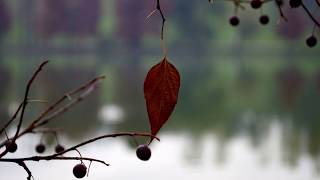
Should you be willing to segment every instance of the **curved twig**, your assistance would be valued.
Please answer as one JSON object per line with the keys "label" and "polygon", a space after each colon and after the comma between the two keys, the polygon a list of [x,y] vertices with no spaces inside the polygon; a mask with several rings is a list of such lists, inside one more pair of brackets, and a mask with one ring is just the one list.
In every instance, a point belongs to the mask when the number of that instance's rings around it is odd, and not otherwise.
{"label": "curved twig", "polygon": [[14,114],[8,122],[4,125],[0,131],[0,134],[2,134],[5,130],[14,120],[20,111],[22,107],[23,103],[24,102],[21,102]]}
{"label": "curved twig", "polygon": [[[95,90],[94,86],[101,80],[105,78],[105,76],[98,76],[78,88],[67,93],[54,103],[48,108],[26,128],[15,138],[17,139],[24,135],[28,133],[33,133],[35,129],[44,125],[51,121],[53,119],[67,111],[72,107],[80,102],[87,96]],[[76,98],[72,100],[71,101],[71,102],[57,110],[47,117],[44,116],[46,116],[65,100],[69,98],[70,98],[71,95],[79,94],[78,93],[84,90],[88,90],[81,94]],[[3,152],[0,154],[0,158],[4,156],[7,152]],[[0,148],[4,146],[5,142],[0,143]]]}
{"label": "curved twig", "polygon": [[46,156],[36,156],[21,158],[0,158],[0,162],[9,162],[16,163],[24,168],[28,175],[27,179],[30,180],[32,176],[31,172],[28,168],[25,163],[25,161],[37,161],[48,160],[46,161],[55,160],[86,160],[92,162],[92,161],[101,163],[107,166],[110,166],[106,162],[98,159],[85,157],[72,157],[60,156],[66,153],[77,149],[78,148],[87,144],[92,143],[98,140],[113,137],[111,138],[122,136],[128,136],[133,137],[138,136],[151,137],[156,139],[160,142],[160,139],[153,135],[148,133],[141,133],[119,132],[121,133],[116,133],[99,136],[88,140],[69,148],[61,152],[54,154]]}
{"label": "curved twig", "polygon": [[19,134],[23,119],[26,106],[28,102],[28,97],[31,86],[34,81],[36,77],[40,72],[42,70],[43,66],[44,66],[49,62],[48,60],[43,62],[42,62],[31,78],[28,82],[25,93],[24,98],[22,104],[21,112],[19,122],[17,126],[17,129],[15,135],[13,139],[13,141],[15,141],[18,135]]}
{"label": "curved twig", "polygon": [[99,81],[106,78],[104,77],[106,76],[98,76],[82,85],[80,87],[73,90],[69,92],[64,95],[54,103],[50,106],[43,112],[32,122],[31,126],[36,124],[44,118],[47,114],[53,110],[60,104],[65,100],[68,99],[74,95],[77,94],[95,84]]}
{"label": "curved twig", "polygon": [[302,1],[301,4],[302,7],[308,15],[318,28],[320,28],[320,24],[312,14],[310,11]]}
{"label": "curved twig", "polygon": [[123,136],[135,137],[138,136],[147,137],[151,137],[159,141],[161,140],[157,137],[151,134],[147,133],[127,132],[118,132],[120,133],[115,133],[99,136],[80,143],[65,150],[58,153],[53,154],[48,156],[35,156],[24,158],[0,158],[0,162],[11,162],[30,161],[50,160],[59,159],[75,159],[92,160],[94,159],[78,157],[76,158],[73,157],[73,158],[60,157],[60,155],[62,155],[66,153],[77,149],[78,148],[101,139],[109,138],[113,138]]}
{"label": "curved twig", "polygon": [[24,168],[24,169],[27,173],[28,174],[27,179],[27,180],[31,180],[32,176],[33,177],[31,172],[27,166],[26,165],[24,161],[17,161],[14,163],[16,163]]}
{"label": "curved twig", "polygon": [[112,138],[121,136],[125,136],[136,137],[136,136],[149,137],[156,139],[159,141],[161,140],[157,137],[151,134],[147,133],[128,132],[118,132],[120,133],[116,133],[104,135],[93,138],[76,145],[65,150],[61,152],[51,155],[51,157],[56,157],[66,153],[74,150],[80,147],[85,145],[96,141],[102,139],[108,138]]}
{"label": "curved twig", "polygon": [[160,4],[160,0],[157,0],[157,3],[156,8],[159,12],[161,16],[162,20],[161,34],[161,38],[163,41],[164,37],[164,27],[166,19],[162,11],[161,5]]}
{"label": "curved twig", "polygon": [[59,156],[55,157],[49,156],[31,156],[33,157],[19,158],[4,158],[0,159],[0,162],[9,162],[16,163],[20,165],[20,164],[25,162],[26,161],[42,161],[59,160],[84,160],[97,162],[103,164],[107,166],[110,166],[110,164],[109,164],[104,161],[98,159],[85,157],[72,157],[74,156],[67,157],[63,156],[65,157]]}

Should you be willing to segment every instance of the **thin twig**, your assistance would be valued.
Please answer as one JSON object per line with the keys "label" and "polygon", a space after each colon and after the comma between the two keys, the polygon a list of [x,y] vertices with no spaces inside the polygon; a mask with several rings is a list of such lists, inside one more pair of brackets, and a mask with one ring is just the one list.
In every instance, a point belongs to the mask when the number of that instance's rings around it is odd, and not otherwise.
{"label": "thin twig", "polygon": [[111,138],[122,136],[127,136],[134,137],[138,136],[147,137],[151,137],[153,139],[157,139],[159,141],[161,140],[157,137],[153,135],[148,133],[144,133],[128,132],[118,132],[120,133],[116,133],[104,135],[93,138],[76,145],[56,154],[52,155],[52,157],[54,157],[67,153],[67,152],[75,150],[80,147],[85,145],[96,141],[102,139],[109,138],[113,137]]}
{"label": "thin twig", "polygon": [[82,85],[80,87],[73,90],[67,93],[50,106],[43,112],[33,121],[31,126],[36,124],[37,123],[50,112],[56,108],[54,107],[56,107],[64,101],[64,100],[69,99],[70,99],[70,97],[86,89],[92,85],[105,78],[105,76],[99,76]]}
{"label": "thin twig", "polygon": [[[24,98],[22,102],[21,112],[20,114],[20,118],[18,123],[16,132],[13,138],[12,139],[13,144],[19,136],[20,129],[22,124],[25,111],[27,103],[28,103],[28,97],[31,86],[35,79],[42,69],[49,61],[44,61],[39,65],[37,69],[33,74],[31,78],[29,80],[26,87]],[[6,149],[0,154],[0,158],[7,154],[8,152],[8,150]],[[3,142],[0,146],[1,147],[3,147],[5,144],[5,142]],[[18,112],[18,109],[14,115],[15,117]],[[12,119],[14,119],[13,117]]]}
{"label": "thin twig", "polygon": [[162,11],[161,4],[160,5],[160,0],[157,0],[157,3],[156,8],[159,12],[161,16],[162,20],[161,36],[161,40],[165,39],[164,38],[164,27],[166,19]]}
{"label": "thin twig", "polygon": [[315,24],[317,26],[319,27],[317,28],[320,28],[320,24],[312,14],[303,2],[301,2],[301,5],[302,7],[311,19]]}
{"label": "thin twig", "polygon": [[[9,125],[13,122],[20,111],[22,107],[23,103],[24,102],[21,102],[18,107],[14,114],[8,122],[4,125],[0,131],[0,134],[2,134]],[[32,102],[36,102],[45,103],[48,101],[38,100],[33,100],[31,99],[27,101],[28,103]]]}
{"label": "thin twig", "polygon": [[31,78],[28,82],[26,89],[24,98],[22,104],[23,104],[22,106],[19,122],[17,126],[17,129],[15,135],[13,139],[13,143],[15,141],[18,135],[19,134],[23,119],[25,111],[26,106],[28,101],[28,97],[31,86],[34,81],[36,77],[42,69],[44,65],[45,65],[50,61],[44,61],[44,62],[40,64],[38,68],[35,72]]}
{"label": "thin twig", "polygon": [[[68,152],[76,150],[78,148],[86,145],[92,143],[101,139],[112,138],[123,136],[135,137],[137,136],[146,137],[150,137],[159,141],[161,140],[157,137],[151,134],[147,133],[127,132],[120,132],[118,133],[108,134],[96,137],[80,143],[65,150],[48,156],[35,156],[24,158],[0,158],[0,162],[8,162],[27,161],[33,161],[48,160],[55,159],[61,155],[62,155]],[[90,159],[86,159],[82,158],[82,159],[87,160],[92,160]]]}
{"label": "thin twig", "polygon": [[15,163],[16,163],[24,168],[24,169],[27,173],[28,174],[27,179],[27,180],[31,180],[32,176],[33,177],[31,172],[27,166],[26,165],[24,161],[15,161]]}
{"label": "thin twig", "polygon": [[111,165],[109,164],[104,161],[98,159],[85,157],[76,157],[54,156],[56,157],[48,156],[31,156],[33,157],[19,158],[4,158],[0,159],[0,162],[7,162],[18,163],[20,165],[19,163],[21,162],[30,161],[40,161],[47,160],[45,161],[56,160],[82,160],[93,161],[98,162],[107,166]]}
{"label": "thin twig", "polygon": [[21,102],[14,114],[11,118],[3,127],[0,131],[0,134],[2,134],[5,130],[14,120],[20,111],[22,107],[23,103],[24,102]]}
{"label": "thin twig", "polygon": [[[76,89],[69,92],[63,96],[52,105],[48,108],[26,128],[15,138],[17,139],[28,133],[33,133],[34,130],[39,127],[44,125],[59,115],[65,112],[75,105],[81,101],[87,96],[95,89],[93,88],[89,88],[95,86],[99,81],[105,78],[105,76],[98,76]],[[49,116],[45,118],[44,118],[48,113],[52,111],[65,100],[72,95],[74,95],[86,89],[88,90],[84,92],[77,97],[68,104],[62,107],[54,112]],[[4,156],[7,152],[3,152],[0,154],[0,158]],[[5,146],[5,141],[0,144],[0,148],[4,146]]]}
{"label": "thin twig", "polygon": [[275,3],[277,7],[281,18],[284,19],[287,23],[288,20],[286,16],[285,16],[281,6],[281,4],[278,4],[280,3],[276,0],[275,1]]}
{"label": "thin twig", "polygon": [[123,132],[121,133],[116,133],[99,136],[88,140],[69,148],[61,152],[47,156],[36,156],[21,158],[0,158],[0,162],[9,162],[16,163],[23,167],[28,174],[28,175],[27,179],[30,180],[32,176],[31,172],[28,168],[25,163],[25,161],[35,161],[48,160],[46,161],[55,160],[81,160],[79,161],[86,160],[92,162],[92,161],[101,163],[107,166],[110,166],[106,162],[98,159],[93,158],[83,157],[80,154],[80,157],[72,157],[60,156],[68,152],[75,150],[80,147],[96,141],[102,139],[109,138],[113,138],[121,136],[128,136],[133,137],[138,136],[149,137],[154,138],[160,141],[160,139],[153,135],[148,133],[138,133],[134,132],[134,133],[127,132]]}
{"label": "thin twig", "polygon": [[37,124],[36,123],[35,128],[42,126],[46,124],[51,120],[62,114],[66,112],[72,107],[76,104],[83,100],[86,96],[90,95],[95,89],[95,87],[93,86],[86,91],[80,95],[80,96],[73,100],[69,103],[56,111],[52,114],[42,120]]}

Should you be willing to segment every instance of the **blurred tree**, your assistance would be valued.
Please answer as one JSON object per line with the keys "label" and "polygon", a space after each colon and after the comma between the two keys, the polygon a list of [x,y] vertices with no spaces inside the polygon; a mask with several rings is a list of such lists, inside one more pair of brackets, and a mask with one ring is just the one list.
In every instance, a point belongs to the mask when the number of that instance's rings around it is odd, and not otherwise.
{"label": "blurred tree", "polygon": [[37,23],[37,31],[43,36],[52,36],[61,33],[66,34],[69,36],[89,36],[97,33],[98,29],[99,21],[101,13],[100,12],[100,8],[101,4],[100,0],[89,0],[91,1],[83,0],[72,1],[56,0],[44,0],[39,2],[38,8]]}

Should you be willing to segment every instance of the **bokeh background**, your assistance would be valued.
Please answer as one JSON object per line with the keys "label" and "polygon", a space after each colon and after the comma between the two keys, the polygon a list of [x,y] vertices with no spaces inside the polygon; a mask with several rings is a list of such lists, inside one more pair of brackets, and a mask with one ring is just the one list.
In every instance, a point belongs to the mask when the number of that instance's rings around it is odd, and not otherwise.
{"label": "bokeh background", "polygon": [[[273,2],[264,5],[262,13],[270,16],[270,22],[267,26],[259,25],[260,10],[253,10],[247,5],[245,11],[239,11],[240,24],[237,28],[229,25],[228,20],[234,13],[233,2],[223,1],[215,1],[212,7],[207,1],[162,0],[163,10],[168,20],[165,29],[165,39],[168,50],[168,58],[180,70],[182,81],[179,101],[173,114],[160,132],[161,143],[153,142],[151,146],[153,154],[149,162],[140,162],[135,155],[135,142],[129,138],[120,138],[99,141],[79,149],[83,155],[101,159],[111,164],[110,168],[93,162],[88,179],[94,180],[113,179],[121,180],[136,179],[147,179],[160,180],[166,179],[205,180],[217,179],[222,180],[268,180],[272,179],[285,180],[319,180],[320,158],[320,70],[319,47],[307,48],[304,39],[311,34],[313,25],[302,10],[285,7],[284,11],[290,21],[286,23],[279,19],[279,14]],[[155,7],[155,1],[147,0],[0,0],[0,124],[4,124],[22,99],[26,82],[39,63],[46,59],[52,60],[36,81],[30,96],[35,99],[53,101],[65,93],[97,75],[104,74],[107,78],[96,92],[78,106],[48,125],[48,127],[64,129],[59,135],[59,142],[67,147],[98,135],[121,131],[149,131],[149,127],[143,93],[143,80],[149,68],[161,60],[160,34],[161,20],[157,13],[146,21],[147,16]],[[79,162],[50,161],[27,163],[37,180],[74,179],[71,168]],[[18,141],[19,147],[18,152],[7,157],[19,157],[36,155],[34,148],[41,140],[41,135],[28,135]],[[27,173],[16,164],[0,163],[1,179],[11,180],[24,179]],[[33,103],[27,110],[26,123],[31,121],[47,104]],[[49,136],[43,139],[48,146],[45,154],[53,153],[56,142]],[[15,126],[8,128],[9,135],[13,134]],[[308,0],[306,5],[313,6],[314,1]],[[138,139],[139,143],[144,143],[148,139]],[[78,155],[74,152],[68,155]],[[316,34],[319,38],[319,30]]]}

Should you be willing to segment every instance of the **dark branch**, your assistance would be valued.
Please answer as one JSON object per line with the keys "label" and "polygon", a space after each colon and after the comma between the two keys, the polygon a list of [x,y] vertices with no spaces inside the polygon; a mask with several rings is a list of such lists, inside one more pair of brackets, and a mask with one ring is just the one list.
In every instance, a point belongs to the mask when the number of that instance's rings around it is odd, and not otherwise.
{"label": "dark branch", "polygon": [[35,128],[42,126],[46,124],[51,120],[62,114],[66,112],[73,106],[81,101],[87,96],[91,94],[95,89],[93,86],[86,91],[80,95],[80,96],[73,100],[69,103],[56,111],[52,114],[45,118],[37,124],[36,123]]}
{"label": "dark branch", "polygon": [[[59,115],[67,111],[72,107],[80,102],[87,96],[95,90],[94,86],[101,80],[105,78],[105,76],[98,76],[76,89],[71,91],[65,95],[61,97],[61,98],[48,108],[25,129],[15,138],[17,139],[24,135],[28,133],[33,133],[35,129],[46,124]],[[81,94],[76,98],[66,105],[55,111],[50,115],[46,118],[45,116],[52,111],[65,100],[76,94],[84,90],[87,90]],[[7,152],[3,152],[0,154],[0,158],[4,156]],[[4,146],[5,142],[0,143],[0,148]]]}
{"label": "dark branch", "polygon": [[25,162],[21,160],[22,161],[19,160],[14,162],[16,163],[24,168],[24,169],[27,173],[28,174],[27,179],[27,180],[31,180],[32,176],[32,174],[28,167],[26,166]]}
{"label": "dark branch", "polygon": [[44,118],[47,114],[53,110],[60,104],[74,95],[75,95],[88,88],[99,81],[105,78],[105,76],[99,76],[95,78],[84,84],[78,88],[75,89],[67,93],[50,106],[43,112],[42,112],[40,116],[32,122],[32,125],[34,125],[36,124]]}
{"label": "dark branch", "polygon": [[[47,160],[45,161],[56,160],[84,160],[97,162],[105,165],[107,166],[111,165],[103,161],[98,159],[85,157],[65,157],[59,156],[55,157],[49,156],[31,156],[33,157],[19,158],[4,158],[0,159],[0,162],[10,162],[19,164],[20,166],[25,165],[24,161],[42,161]],[[31,173],[30,174],[31,176]]]}
{"label": "dark branch", "polygon": [[68,152],[75,150],[80,147],[96,141],[101,139],[115,137],[124,136],[137,137],[135,136],[151,137],[156,139],[160,142],[160,139],[153,135],[146,133],[137,133],[123,132],[121,133],[117,133],[104,135],[90,139],[79,144],[69,148],[61,152],[52,155],[46,156],[35,156],[23,158],[0,158],[0,162],[9,162],[16,163],[23,167],[28,174],[28,175],[27,179],[30,180],[32,176],[31,172],[28,168],[25,163],[25,161],[35,161],[48,160],[46,161],[55,160],[86,160],[91,162],[93,161],[101,163],[107,166],[109,166],[110,165],[101,160],[92,158],[82,157],[68,157],[60,156]]}
{"label": "dark branch", "polygon": [[26,106],[28,102],[28,97],[31,86],[34,81],[36,77],[42,69],[44,65],[45,65],[50,61],[44,61],[44,62],[40,64],[38,68],[33,75],[29,81],[26,88],[24,99],[23,99],[21,112],[19,122],[17,126],[17,129],[15,135],[13,139],[13,141],[15,141],[20,131],[20,130],[24,115]]}
{"label": "dark branch", "polygon": [[302,7],[311,19],[315,24],[317,26],[319,27],[317,28],[320,28],[320,24],[312,14],[308,8],[307,8],[303,2],[301,2],[301,5]]}
{"label": "dark branch", "polygon": [[159,12],[161,16],[162,20],[161,34],[161,38],[163,41],[164,35],[164,27],[166,19],[162,11],[161,4],[160,5],[160,0],[157,0],[157,3],[156,8]]}
{"label": "dark branch", "polygon": [[20,111],[22,107],[23,103],[24,102],[20,103],[20,104],[13,116],[11,118],[3,127],[0,131],[0,134],[2,134],[5,130],[14,120]]}
{"label": "dark branch", "polygon": [[285,16],[280,3],[279,4],[278,0],[275,0],[275,3],[277,7],[281,18],[285,20],[286,21],[288,21],[287,17]]}
{"label": "dark branch", "polygon": [[140,133],[132,132],[134,133],[126,132],[119,132],[121,133],[116,133],[104,135],[93,138],[83,142],[79,144],[69,148],[59,153],[57,153],[51,156],[52,157],[56,157],[63,154],[67,153],[67,152],[75,150],[80,147],[85,145],[96,141],[102,139],[108,138],[112,138],[121,136],[125,136],[136,137],[136,136],[149,137],[156,139],[159,141],[161,140],[157,137],[151,134],[147,133]]}
{"label": "dark branch", "polygon": [[62,155],[68,152],[72,151],[77,150],[77,148],[84,146],[90,143],[92,143],[98,140],[108,138],[113,138],[123,136],[135,137],[137,136],[146,137],[150,137],[158,140],[159,141],[161,140],[157,137],[151,134],[147,133],[125,132],[119,132],[121,133],[116,133],[99,136],[88,140],[78,144],[63,151],[58,153],[47,156],[35,156],[24,158],[0,158],[0,162],[15,162],[15,163],[23,161],[31,161],[50,160],[55,160],[59,159],[63,160],[64,159],[69,160],[74,159],[93,160],[95,160],[94,159],[78,157],[68,157],[70,158],[64,157],[59,157]]}

